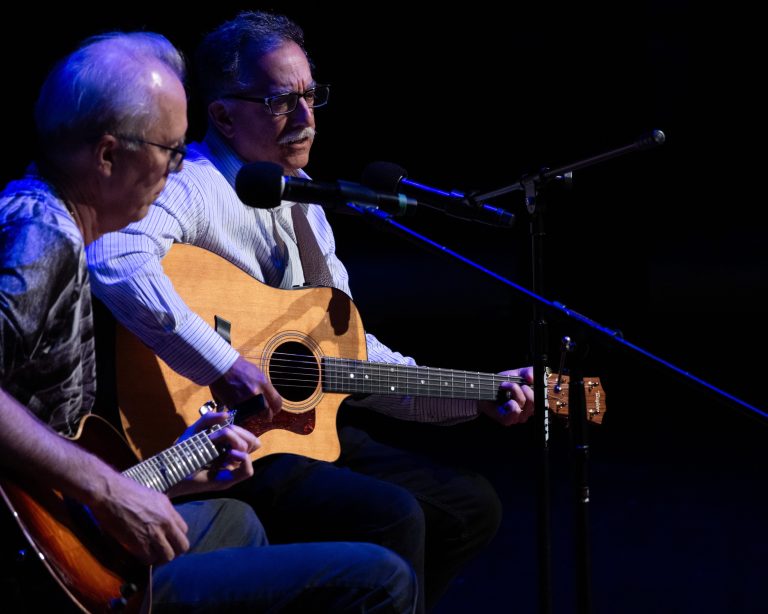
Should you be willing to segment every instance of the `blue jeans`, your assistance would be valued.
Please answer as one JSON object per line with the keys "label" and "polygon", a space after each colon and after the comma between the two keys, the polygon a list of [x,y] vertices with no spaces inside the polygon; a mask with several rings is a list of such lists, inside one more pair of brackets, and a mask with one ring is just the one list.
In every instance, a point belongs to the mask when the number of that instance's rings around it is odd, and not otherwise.
{"label": "blue jeans", "polygon": [[342,541],[375,543],[397,553],[413,567],[419,582],[419,612],[434,605],[463,565],[489,543],[495,534],[501,521],[501,504],[492,486],[479,475],[439,464],[428,459],[375,441],[360,429],[346,425],[340,432],[342,451],[340,459],[332,464],[287,454],[267,457],[255,463],[255,476],[229,490],[227,495],[249,503],[265,526],[271,543]]}
{"label": "blue jeans", "polygon": [[287,612],[345,612],[413,613],[416,600],[416,582],[413,570],[398,556],[382,547],[364,543],[305,543],[285,545],[269,545],[262,525],[249,506],[231,499],[214,499],[181,504],[176,507],[189,526],[190,551],[153,571],[153,609],[156,613]]}

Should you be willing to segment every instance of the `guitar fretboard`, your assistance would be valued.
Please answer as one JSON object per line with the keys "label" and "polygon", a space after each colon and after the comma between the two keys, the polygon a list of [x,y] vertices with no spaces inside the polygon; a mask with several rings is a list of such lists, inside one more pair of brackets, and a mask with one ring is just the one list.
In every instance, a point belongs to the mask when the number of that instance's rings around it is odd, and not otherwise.
{"label": "guitar fretboard", "polygon": [[323,357],[323,389],[332,392],[441,397],[482,400],[493,400],[497,398],[499,383],[506,381],[522,383],[524,378],[516,376],[506,376],[475,372],[446,369],[372,362],[341,358]]}
{"label": "guitar fretboard", "polygon": [[[208,432],[200,432],[176,445],[157,454],[123,472],[123,475],[150,488],[159,492],[165,492],[182,480],[200,469],[219,456],[219,452],[208,436]],[[210,431],[218,430],[222,425],[215,425]]]}

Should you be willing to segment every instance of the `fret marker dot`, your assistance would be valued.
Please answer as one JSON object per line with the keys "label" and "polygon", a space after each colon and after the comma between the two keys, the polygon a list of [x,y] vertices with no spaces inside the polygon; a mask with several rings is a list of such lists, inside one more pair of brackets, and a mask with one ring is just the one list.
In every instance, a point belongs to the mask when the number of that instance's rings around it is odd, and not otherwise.
{"label": "fret marker dot", "polygon": [[390,387],[391,391],[395,391],[395,387],[393,386]]}
{"label": "fret marker dot", "polygon": [[350,373],[349,376],[350,378],[354,378],[354,373]]}
{"label": "fret marker dot", "polygon": [[420,380],[420,382],[422,385],[426,383],[425,382],[424,380]]}

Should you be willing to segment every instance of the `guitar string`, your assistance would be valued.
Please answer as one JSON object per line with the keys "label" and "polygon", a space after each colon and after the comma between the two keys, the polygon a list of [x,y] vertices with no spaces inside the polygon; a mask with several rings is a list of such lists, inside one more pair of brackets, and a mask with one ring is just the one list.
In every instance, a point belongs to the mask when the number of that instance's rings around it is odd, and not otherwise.
{"label": "guitar string", "polygon": [[[441,375],[454,378],[469,377],[480,383],[499,383],[505,381],[511,381],[517,383],[525,383],[525,379],[519,376],[492,374],[486,374],[478,372],[412,365],[404,365],[331,357],[323,357],[333,363],[327,370],[345,371],[344,365],[340,364],[346,361],[351,361],[353,365],[358,365],[361,371],[370,371],[374,369],[386,369],[396,373],[396,376],[423,380],[426,374]],[[274,352],[270,360],[270,364],[279,362],[286,363],[293,368],[301,368],[311,371],[316,371],[321,368],[315,358],[306,355],[283,352]],[[244,357],[259,360],[259,356],[245,354]],[[281,358],[285,356],[295,358]],[[299,366],[303,363],[306,367]]]}
{"label": "guitar string", "polygon": [[[225,422],[195,434],[189,438],[141,462],[126,470],[122,474],[159,492],[164,492],[214,459],[218,453],[209,435],[223,427],[228,426],[233,423],[233,417]],[[196,459],[197,464],[190,461]]]}
{"label": "guitar string", "polygon": [[[495,394],[499,384],[504,381],[521,381],[511,376],[486,377],[478,379],[474,373],[468,373],[469,377],[465,377],[463,373],[452,374],[448,377],[443,374],[432,372],[428,374],[386,370],[385,374],[377,373],[370,373],[373,377],[368,379],[365,373],[356,373],[341,369],[330,369],[325,371],[322,379],[328,388],[338,387],[343,381],[341,388],[345,390],[363,392],[367,391],[394,392],[399,388],[401,392],[422,392],[436,396],[447,396],[446,392],[453,394],[473,397],[479,394]],[[315,375],[308,373],[297,373],[289,369],[290,365],[269,369],[270,380],[273,384],[291,386],[298,388],[316,388],[321,378],[316,365],[311,370]],[[351,375],[361,375],[357,380],[347,376]]]}
{"label": "guitar string", "polygon": [[[396,392],[423,393],[427,396],[447,396],[475,398],[484,395],[494,397],[499,383],[506,381],[524,382],[523,378],[516,376],[487,374],[430,367],[361,361],[353,359],[326,357],[332,364],[323,370],[326,381],[331,389],[343,381],[345,390],[364,392]],[[270,364],[270,378],[273,384],[289,386],[314,390],[318,385],[320,367],[315,357],[287,352],[273,352]],[[355,381],[345,377],[350,374],[373,375],[374,379],[359,379]],[[357,371],[346,368],[350,363],[359,367]]]}
{"label": "guitar string", "polygon": [[[341,373],[347,373],[378,376],[384,379],[390,378],[412,380],[418,380],[431,379],[437,381],[444,381],[451,379],[455,381],[463,379],[478,383],[495,383],[505,381],[511,381],[520,383],[525,380],[519,376],[503,375],[489,375],[468,371],[447,370],[428,367],[421,367],[409,366],[403,367],[389,365],[385,363],[364,363],[350,370],[346,365],[335,364],[327,365],[323,370],[335,376]],[[319,372],[321,368],[314,360],[303,361],[283,359],[272,359],[270,363],[270,373],[294,373],[298,375],[307,375]]]}

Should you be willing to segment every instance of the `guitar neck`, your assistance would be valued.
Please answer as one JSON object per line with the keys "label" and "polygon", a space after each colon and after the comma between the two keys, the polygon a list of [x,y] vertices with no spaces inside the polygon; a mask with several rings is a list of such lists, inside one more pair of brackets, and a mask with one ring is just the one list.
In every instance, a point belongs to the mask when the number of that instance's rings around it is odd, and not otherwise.
{"label": "guitar neck", "polygon": [[[208,436],[208,432],[203,431],[175,445],[124,471],[123,475],[147,487],[160,492],[167,492],[170,488],[197,471],[219,456],[219,452]],[[216,425],[209,430],[218,430],[222,425]]]}
{"label": "guitar neck", "polygon": [[493,400],[497,398],[499,384],[505,381],[524,383],[523,377],[510,376],[446,369],[372,362],[341,358],[323,357],[323,390],[332,392],[437,397],[480,400]]}

